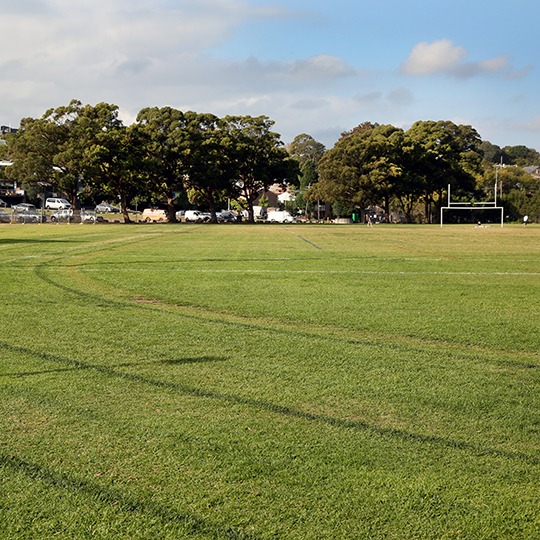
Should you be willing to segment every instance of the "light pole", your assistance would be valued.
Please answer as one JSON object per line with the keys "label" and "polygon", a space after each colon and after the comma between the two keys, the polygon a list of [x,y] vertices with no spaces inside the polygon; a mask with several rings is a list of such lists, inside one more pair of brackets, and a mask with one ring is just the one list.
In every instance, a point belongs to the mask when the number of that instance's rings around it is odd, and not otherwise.
{"label": "light pole", "polygon": [[[503,162],[503,159],[501,155],[500,164],[495,165],[496,171],[495,190],[495,203],[496,201],[497,190],[498,182],[498,172],[499,168],[504,166],[502,160]],[[501,180],[500,189],[500,197],[502,200],[502,182]]]}

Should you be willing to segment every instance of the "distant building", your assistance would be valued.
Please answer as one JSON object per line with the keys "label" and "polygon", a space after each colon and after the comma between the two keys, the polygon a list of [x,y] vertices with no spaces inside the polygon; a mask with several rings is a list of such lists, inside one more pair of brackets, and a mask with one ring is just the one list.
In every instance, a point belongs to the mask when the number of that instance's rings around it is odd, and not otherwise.
{"label": "distant building", "polygon": [[18,129],[3,125],[1,126],[0,127],[0,135],[3,135],[11,133],[15,133],[19,130]]}
{"label": "distant building", "polygon": [[540,179],[540,167],[536,166],[531,166],[527,167],[523,167],[524,171],[528,173],[535,178]]}

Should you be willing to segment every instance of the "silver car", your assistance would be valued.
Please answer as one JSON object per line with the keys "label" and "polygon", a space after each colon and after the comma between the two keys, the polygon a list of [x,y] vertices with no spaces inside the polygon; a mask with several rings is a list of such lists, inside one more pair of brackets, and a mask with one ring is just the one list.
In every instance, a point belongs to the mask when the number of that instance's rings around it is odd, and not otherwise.
{"label": "silver car", "polygon": [[11,206],[12,211],[17,212],[23,212],[28,211],[37,212],[36,206],[31,204],[25,203],[18,203],[20,204],[12,205],[12,208]]}

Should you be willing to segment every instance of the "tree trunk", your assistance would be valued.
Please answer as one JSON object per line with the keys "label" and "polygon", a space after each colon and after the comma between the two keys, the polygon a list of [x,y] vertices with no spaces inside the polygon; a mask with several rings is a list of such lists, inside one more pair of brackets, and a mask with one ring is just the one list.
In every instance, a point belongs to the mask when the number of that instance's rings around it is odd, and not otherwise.
{"label": "tree trunk", "polygon": [[174,206],[174,202],[175,198],[171,193],[166,193],[167,203],[167,211],[169,222],[172,223],[176,222],[176,214]]}
{"label": "tree trunk", "polygon": [[131,223],[131,219],[129,218],[126,201],[126,197],[124,193],[120,193],[120,201],[122,213],[124,220],[125,223]]}
{"label": "tree trunk", "polygon": [[390,199],[388,195],[385,195],[384,198],[384,204],[385,220],[384,218],[385,223],[389,223],[390,217],[390,209],[389,211],[390,203]]}
{"label": "tree trunk", "polygon": [[216,223],[218,222],[217,217],[214,198],[212,191],[209,187],[206,193],[206,199],[210,209],[211,216],[210,223]]}

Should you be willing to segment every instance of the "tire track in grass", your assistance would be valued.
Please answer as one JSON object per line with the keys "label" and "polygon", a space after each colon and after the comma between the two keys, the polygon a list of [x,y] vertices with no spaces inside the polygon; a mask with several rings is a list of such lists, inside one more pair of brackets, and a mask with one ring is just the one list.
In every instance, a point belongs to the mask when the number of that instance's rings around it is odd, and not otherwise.
{"label": "tire track in grass", "polygon": [[[186,228],[184,229],[177,229],[169,231],[160,231],[122,238],[118,238],[110,240],[105,240],[101,242],[88,243],[81,246],[76,246],[72,247],[38,254],[22,256],[4,260],[0,260],[0,264],[4,264],[21,260],[41,258],[54,255],[58,255],[86,249],[99,248],[125,242],[134,241],[146,238],[154,238],[157,236],[162,236],[168,234],[191,232],[196,229],[190,228]],[[80,237],[72,236],[74,237],[65,237],[71,239]]]}
{"label": "tire track in grass", "polygon": [[[514,353],[531,358],[530,365],[536,368],[539,363],[538,352],[529,350],[495,349],[451,343],[443,341],[416,338],[408,336],[401,336],[396,340],[395,335],[364,333],[351,337],[346,329],[340,328],[339,331],[345,331],[344,335],[338,335],[335,328],[322,327],[302,326],[303,330],[296,326],[292,330],[286,322],[282,328],[277,325],[270,325],[268,320],[260,317],[246,317],[190,305],[171,304],[160,300],[139,297],[129,294],[130,297],[106,296],[101,289],[100,294],[81,291],[77,289],[55,281],[47,272],[51,272],[47,262],[43,262],[32,269],[43,282],[77,296],[109,307],[134,308],[162,313],[163,309],[176,310],[179,317],[197,320],[211,321],[217,324],[240,327],[250,330],[259,331],[263,328],[278,335],[289,335],[293,331],[296,335],[312,339],[315,333],[319,340],[363,345],[376,343],[380,347],[388,347],[392,349],[395,342],[406,343],[413,347],[420,346],[448,347],[455,348],[468,353],[472,351],[487,354],[501,353],[508,354]],[[517,275],[534,276],[531,272]],[[496,273],[488,275],[509,275],[506,273]],[[484,275],[476,273],[468,273],[465,275]],[[214,272],[211,270],[199,270],[201,272]],[[97,271],[102,269],[89,269],[89,271]],[[88,269],[79,269],[82,273]],[[215,270],[220,273],[227,270]],[[334,273],[340,273],[340,271],[328,271]],[[114,269],[115,273],[122,269]],[[321,333],[322,330],[331,334]],[[261,272],[271,272],[262,269]],[[375,273],[367,271],[360,273]],[[405,272],[395,272],[400,275]]]}
{"label": "tire track in grass", "polygon": [[117,490],[80,478],[70,476],[50,469],[44,466],[29,462],[13,455],[0,454],[0,466],[17,473],[21,473],[33,481],[39,481],[62,490],[81,493],[97,502],[117,506],[121,511],[142,516],[150,514],[160,521],[165,525],[173,523],[179,524],[190,533],[199,535],[204,534],[211,538],[225,538],[231,540],[263,540],[263,537],[251,532],[216,524],[191,514],[184,513],[172,507],[168,507],[149,500],[141,500]]}
{"label": "tire track in grass", "polygon": [[151,387],[164,389],[204,399],[214,399],[272,413],[342,429],[365,433],[371,433],[378,436],[410,441],[429,446],[434,445],[455,450],[470,452],[475,454],[522,461],[535,465],[540,464],[540,457],[518,452],[511,452],[495,448],[478,446],[468,442],[435,436],[409,432],[401,429],[377,426],[362,420],[353,420],[306,412],[283,405],[237,395],[218,392],[171,382],[147,378],[133,373],[127,373],[103,366],[88,363],[73,359],[58,356],[8,344],[0,341],[0,348],[15,353],[28,355],[49,362],[76,367],[81,370],[91,370],[112,378],[117,378]]}

